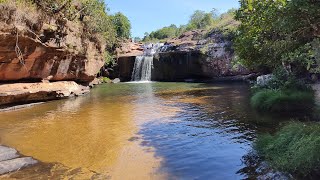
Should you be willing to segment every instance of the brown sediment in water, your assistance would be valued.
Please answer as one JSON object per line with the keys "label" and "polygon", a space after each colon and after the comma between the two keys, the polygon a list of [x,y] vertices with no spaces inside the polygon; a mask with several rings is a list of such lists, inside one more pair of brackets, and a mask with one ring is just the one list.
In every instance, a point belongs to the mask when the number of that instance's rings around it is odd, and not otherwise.
{"label": "brown sediment in water", "polygon": [[[50,173],[56,174],[56,177],[62,177],[66,178],[75,176],[79,178],[91,177],[95,174],[104,175],[101,177],[112,177],[112,179],[165,179],[166,174],[156,172],[161,165],[162,159],[159,157],[155,157],[154,149],[141,146],[142,141],[137,134],[139,130],[139,125],[153,118],[140,118],[131,113],[136,111],[140,108],[131,103],[123,103],[126,99],[116,101],[91,103],[87,101],[89,97],[82,97],[72,100],[65,100],[64,103],[58,102],[52,102],[34,107],[29,109],[24,109],[17,111],[1,113],[0,122],[0,144],[4,144],[13,147],[26,156],[31,156],[45,164],[55,164],[52,166],[48,166]],[[36,166],[12,175],[12,177],[16,176],[27,177],[34,173],[38,167]],[[10,174],[5,178],[11,178]]]}

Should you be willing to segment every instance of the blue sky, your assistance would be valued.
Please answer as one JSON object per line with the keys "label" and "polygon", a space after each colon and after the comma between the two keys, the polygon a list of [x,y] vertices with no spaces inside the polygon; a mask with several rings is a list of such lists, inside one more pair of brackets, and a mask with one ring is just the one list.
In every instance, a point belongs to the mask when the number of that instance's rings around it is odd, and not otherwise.
{"label": "blue sky", "polygon": [[203,10],[208,12],[215,8],[220,12],[224,12],[232,8],[237,8],[239,5],[238,0],[106,0],[107,5],[110,9],[111,13],[120,12],[124,13],[129,19],[132,25],[132,37],[143,37],[145,32],[150,32],[171,24],[181,25],[187,23],[190,16],[196,10]]}

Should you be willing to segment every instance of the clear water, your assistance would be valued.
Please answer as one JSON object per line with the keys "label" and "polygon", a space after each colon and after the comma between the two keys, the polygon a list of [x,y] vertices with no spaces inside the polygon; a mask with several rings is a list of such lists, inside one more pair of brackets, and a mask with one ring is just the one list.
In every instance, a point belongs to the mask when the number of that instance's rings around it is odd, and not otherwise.
{"label": "clear water", "polygon": [[241,179],[249,178],[254,179],[271,171],[261,169],[261,162],[252,149],[253,142],[258,133],[273,132],[278,125],[283,119],[260,115],[254,112],[249,105],[249,87],[245,84],[160,83],[122,83],[118,84],[102,85],[92,90],[89,95],[72,99],[51,102],[26,109],[10,112],[0,112],[0,143],[9,146],[16,148],[23,154],[38,159],[41,163],[6,176],[19,179],[35,177],[39,178],[118,179]]}

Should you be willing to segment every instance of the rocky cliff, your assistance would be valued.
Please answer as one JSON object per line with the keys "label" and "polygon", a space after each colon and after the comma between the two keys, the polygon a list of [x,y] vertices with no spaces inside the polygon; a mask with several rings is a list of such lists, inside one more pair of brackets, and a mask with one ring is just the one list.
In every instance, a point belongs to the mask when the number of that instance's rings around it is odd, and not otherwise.
{"label": "rocky cliff", "polygon": [[[218,30],[214,30],[210,32],[203,30],[197,30],[193,31],[190,31],[183,34],[177,38],[167,40],[164,45],[154,57],[152,75],[152,80],[157,81],[182,81],[186,79],[208,79],[244,75],[251,74],[248,70],[241,66],[233,63],[235,56],[232,47],[232,37],[229,36]],[[130,80],[132,71],[134,64],[134,54],[140,55],[143,53],[136,50],[131,51],[136,53],[122,53],[118,59],[119,70],[118,74],[121,79],[125,81]],[[130,52],[128,49],[126,52]]]}
{"label": "rocky cliff", "polygon": [[83,83],[87,83],[93,80],[99,70],[104,65],[103,55],[105,47],[104,42],[100,42],[98,35],[89,38],[85,36],[84,28],[81,23],[73,22],[67,20],[60,17],[50,17],[41,11],[36,9],[23,8],[19,7],[12,3],[0,4],[0,81],[38,81],[42,79],[49,79],[55,81],[68,80]]}
{"label": "rocky cliff", "polygon": [[[52,100],[81,95],[88,92],[88,88],[77,84],[89,85],[95,78],[100,69],[104,64],[105,43],[102,37],[97,33],[89,33],[85,24],[79,20],[68,20],[65,15],[57,11],[49,10],[36,4],[31,4],[26,1],[5,1],[0,4],[0,107],[5,107],[9,105],[14,105],[40,101]],[[48,81],[64,81],[51,83]]]}

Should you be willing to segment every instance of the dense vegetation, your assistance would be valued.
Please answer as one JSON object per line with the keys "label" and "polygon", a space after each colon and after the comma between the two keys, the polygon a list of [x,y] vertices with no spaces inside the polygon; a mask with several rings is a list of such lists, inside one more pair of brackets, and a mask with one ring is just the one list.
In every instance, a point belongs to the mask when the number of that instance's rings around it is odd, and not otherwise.
{"label": "dense vegetation", "polygon": [[207,12],[198,10],[193,13],[190,17],[188,24],[177,27],[177,26],[173,24],[169,26],[161,28],[161,29],[154,31],[149,34],[150,33],[145,33],[145,37],[144,37],[143,41],[154,41],[165,40],[165,39],[178,37],[184,33],[188,31],[200,29],[209,31],[213,29],[218,29],[222,30],[235,31],[237,26],[239,23],[238,22],[234,20],[235,11],[236,10],[232,9],[227,12],[220,15],[219,16],[216,10],[212,10],[211,12]]}
{"label": "dense vegetation", "polygon": [[291,71],[299,71],[308,70],[312,72],[319,71],[318,65],[320,61],[319,55],[320,21],[320,1],[314,0],[276,0],[272,1],[266,0],[259,1],[251,0],[240,0],[241,6],[236,15],[236,19],[242,22],[238,30],[238,35],[235,41],[235,49],[242,63],[251,68],[262,68],[271,70],[283,64],[290,65]]}
{"label": "dense vegetation", "polygon": [[280,113],[289,113],[292,115],[303,112],[305,115],[307,112],[311,112],[314,105],[314,97],[312,92],[292,90],[279,90],[263,89],[255,94],[252,98],[251,101],[253,107],[261,111],[275,112]]}
{"label": "dense vegetation", "polygon": [[289,124],[285,126],[278,132],[274,136],[270,135],[263,135],[259,137],[256,143],[256,148],[261,155],[274,167],[280,170],[292,173],[296,173],[305,176],[310,174],[314,171],[319,170],[320,166],[320,155],[319,151],[320,147],[320,124],[309,124],[297,122]]}
{"label": "dense vegetation", "polygon": [[[252,101],[252,105],[257,109],[262,110],[280,112],[284,111],[288,112],[300,109],[301,110],[308,109],[313,104],[311,100],[313,97],[312,92],[301,89],[296,89],[294,81],[301,81],[301,78],[306,78],[311,73],[318,73],[320,69],[320,22],[320,1],[308,0],[276,0],[272,1],[266,0],[261,1],[247,0],[240,0],[241,7],[236,12],[236,17],[241,23],[238,29],[235,41],[235,50],[239,62],[249,68],[255,70],[262,72],[273,72],[275,75],[275,70],[281,67],[285,73],[281,81],[284,82],[275,87],[269,86],[264,88],[253,96]],[[285,87],[291,84],[291,87]]]}
{"label": "dense vegetation", "polygon": [[[241,22],[238,28],[234,44],[238,62],[253,70],[264,73],[273,73],[272,79],[266,84],[254,87],[254,92],[251,101],[252,106],[261,111],[280,113],[294,114],[300,112],[305,115],[314,109],[314,95],[313,91],[307,84],[310,75],[319,73],[320,69],[320,1],[314,0],[240,0],[240,9],[236,11],[236,19]],[[319,171],[320,161],[320,156],[318,152],[320,145],[320,125],[313,123],[308,124],[300,123],[291,123],[283,128],[274,135],[262,135],[258,137],[255,146],[259,154],[263,157],[274,167],[279,170],[306,176]]]}
{"label": "dense vegetation", "polygon": [[260,111],[264,111],[271,112],[295,115],[298,113],[306,114],[312,112],[313,108],[315,104],[314,99],[314,93],[311,87],[304,82],[304,80],[298,78],[294,75],[288,72],[283,68],[277,68],[274,72],[271,79],[267,83],[263,85],[257,85],[253,87],[254,94],[251,99],[251,103],[253,107]]}

